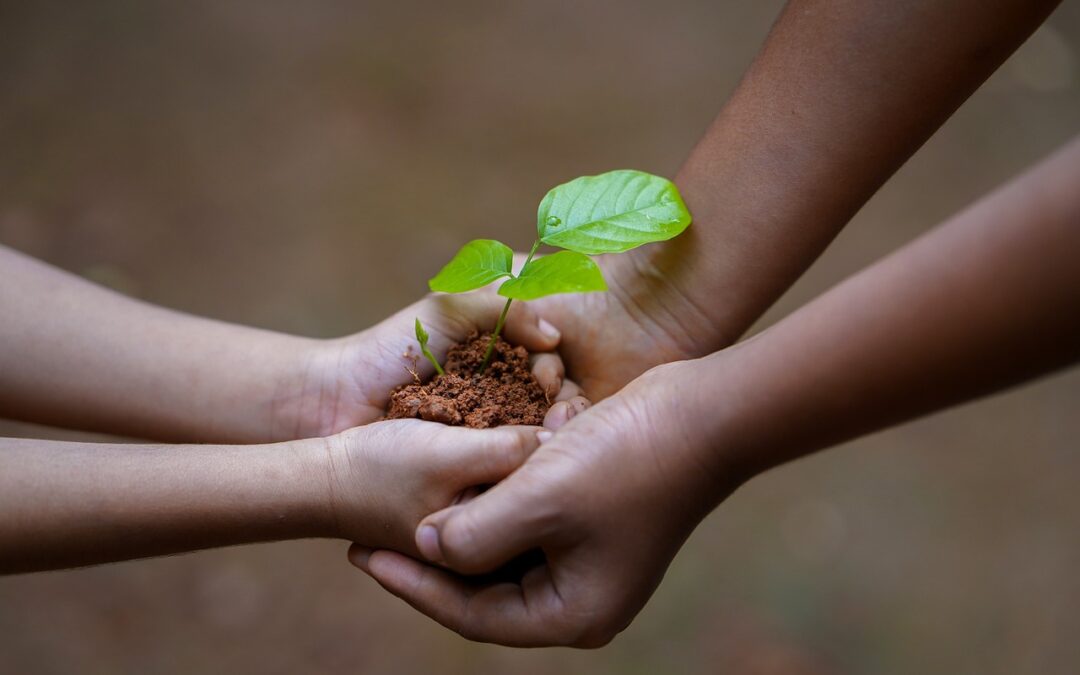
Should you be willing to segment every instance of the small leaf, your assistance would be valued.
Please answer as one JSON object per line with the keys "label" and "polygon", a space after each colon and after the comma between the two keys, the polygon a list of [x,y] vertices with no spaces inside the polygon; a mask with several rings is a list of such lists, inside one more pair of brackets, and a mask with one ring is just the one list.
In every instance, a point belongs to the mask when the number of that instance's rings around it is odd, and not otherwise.
{"label": "small leaf", "polygon": [[444,371],[428,347],[429,335],[423,327],[418,317],[415,320],[415,332],[416,338],[420,346],[421,352],[432,364],[439,375],[443,375]]}
{"label": "small leaf", "polygon": [[674,183],[664,178],[635,170],[617,170],[594,176],[584,176],[558,186],[549,191],[538,207],[538,237],[546,244],[586,254],[622,252],[647,243],[670,239],[681,233],[691,223],[691,217]]}
{"label": "small leaf", "polygon": [[429,339],[429,335],[423,327],[418,317],[415,320],[415,332],[416,338],[421,347],[422,348],[426,347]]}
{"label": "small leaf", "polygon": [[593,260],[584,254],[568,251],[561,251],[532,261],[522,269],[518,277],[506,281],[499,289],[499,294],[508,298],[523,300],[531,300],[553,294],[598,291],[606,291],[607,287],[599,268]]}
{"label": "small leaf", "polygon": [[495,240],[479,239],[470,242],[463,246],[448,264],[433,278],[429,280],[429,288],[433,291],[452,293],[466,292],[486,285],[502,277],[511,275],[513,252],[509,247]]}

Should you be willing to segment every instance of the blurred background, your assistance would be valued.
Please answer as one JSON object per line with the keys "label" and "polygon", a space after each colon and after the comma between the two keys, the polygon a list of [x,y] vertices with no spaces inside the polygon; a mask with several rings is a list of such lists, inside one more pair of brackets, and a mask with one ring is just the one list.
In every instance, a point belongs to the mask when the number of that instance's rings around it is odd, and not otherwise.
{"label": "blurred background", "polygon": [[[0,2],[0,242],[139,298],[202,315],[313,336],[335,336],[362,329],[423,294],[427,278],[463,240],[484,235],[527,247],[537,202],[550,186],[578,175],[626,166],[671,175],[729,94],[767,32],[781,2],[428,2]],[[255,546],[0,580],[0,673],[366,672],[513,673],[1064,673],[1080,667],[1080,374],[1075,371],[841,447],[772,472],[747,485],[700,527],[637,622],[610,646],[597,652],[521,651],[467,643],[385,594],[347,563],[342,542],[299,542]],[[869,204],[799,284],[761,321],[764,326],[897,246],[916,236],[1080,132],[1080,5],[1067,2]],[[0,434],[82,439],[85,435],[0,422]]]}

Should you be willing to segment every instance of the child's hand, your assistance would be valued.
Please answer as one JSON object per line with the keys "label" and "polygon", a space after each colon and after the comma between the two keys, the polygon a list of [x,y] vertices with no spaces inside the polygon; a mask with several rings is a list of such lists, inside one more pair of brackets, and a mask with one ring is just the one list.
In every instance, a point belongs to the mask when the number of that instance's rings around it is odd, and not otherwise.
{"label": "child's hand", "polygon": [[[340,339],[314,342],[302,355],[294,376],[278,385],[274,406],[272,436],[287,439],[327,436],[378,420],[383,416],[390,393],[395,387],[413,382],[412,368],[423,377],[432,375],[432,366],[420,354],[414,332],[414,320],[418,317],[430,335],[429,348],[442,361],[452,343],[465,339],[471,332],[493,329],[505,300],[493,293],[479,292],[465,295],[431,295],[397,313],[368,330]],[[523,303],[514,303],[508,315],[503,334],[509,342],[526,347],[533,355],[533,372],[552,401],[571,401],[579,391],[576,385],[565,381],[562,360],[552,351],[559,343],[560,333]],[[550,415],[566,418],[572,411],[567,402],[554,407]],[[572,402],[580,409],[582,401],[576,400]]]}
{"label": "child's hand", "polygon": [[327,497],[331,534],[366,546],[392,549],[416,556],[413,532],[423,517],[459,502],[465,496],[477,493],[476,488],[497,483],[519,467],[539,444],[536,427],[510,426],[481,430],[446,426],[431,422],[410,419],[379,422],[350,430],[326,439]]}

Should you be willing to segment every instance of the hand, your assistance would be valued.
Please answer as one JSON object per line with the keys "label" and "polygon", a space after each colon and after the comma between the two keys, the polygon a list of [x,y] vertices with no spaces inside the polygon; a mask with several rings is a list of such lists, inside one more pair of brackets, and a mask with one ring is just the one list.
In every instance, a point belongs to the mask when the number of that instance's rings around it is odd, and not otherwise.
{"label": "hand", "polygon": [[521,465],[539,444],[537,437],[538,427],[510,426],[481,430],[446,426],[436,423],[410,419],[377,422],[324,439],[331,535],[374,547],[383,547],[416,555],[414,531],[424,516],[478,493],[478,487],[497,483]]}
{"label": "hand", "polygon": [[[547,319],[561,331],[562,339],[558,347],[567,371],[588,398],[596,402],[613,394],[648,369],[661,364],[705,355],[730,342],[718,335],[716,328],[652,261],[659,249],[650,251],[648,247],[624,254],[597,258],[609,287],[609,292],[553,295],[530,303],[537,313]],[[518,255],[515,262],[522,264],[524,256]]]}
{"label": "hand", "polygon": [[520,584],[476,585],[445,570],[390,552],[354,546],[349,559],[390,591],[439,622],[471,639],[517,646],[566,645],[592,648],[604,645],[629,624],[658,585],[670,561],[697,523],[741,482],[735,471],[726,471],[710,458],[712,446],[696,433],[693,415],[680,401],[695,400],[697,362],[681,362],[655,368],[612,397],[571,420],[504,481],[472,501],[450,507],[425,519],[417,531],[417,546],[427,558],[468,576],[490,571],[525,551],[542,548],[547,564],[527,572]]}
{"label": "hand", "polygon": [[[327,436],[378,420],[384,414],[390,393],[395,387],[413,382],[412,368],[423,377],[431,375],[434,368],[419,353],[414,334],[414,319],[419,318],[431,336],[429,346],[436,357],[442,360],[451,345],[466,338],[471,332],[493,329],[506,299],[484,292],[459,295],[430,295],[363,332],[337,340],[316,341],[299,357],[297,366],[277,387],[273,416],[274,436],[278,438],[298,438]],[[509,312],[504,330],[505,339],[532,352],[533,373],[552,400],[559,401],[550,414],[565,417],[574,410],[565,402],[576,397],[579,388],[569,382],[564,388],[564,369],[561,359],[551,351],[559,344],[560,334],[552,325],[540,318],[530,305],[515,303]]]}
{"label": "hand", "polygon": [[[162,446],[142,443],[84,443],[0,438],[0,574],[64,568],[252,542],[318,537],[338,537],[415,553],[413,533],[422,516],[480,492],[476,488],[499,480],[520,465],[538,444],[536,427],[514,427],[480,430],[451,427],[417,420],[398,420],[371,424],[330,437],[269,444]],[[549,415],[548,424],[559,423]]]}

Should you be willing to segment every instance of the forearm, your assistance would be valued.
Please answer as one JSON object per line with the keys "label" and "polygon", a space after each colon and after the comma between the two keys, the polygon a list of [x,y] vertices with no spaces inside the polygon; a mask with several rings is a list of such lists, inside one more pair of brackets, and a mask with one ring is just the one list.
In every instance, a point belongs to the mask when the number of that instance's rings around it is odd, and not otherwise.
{"label": "forearm", "polygon": [[330,535],[333,529],[326,492],[326,449],[317,441],[241,446],[177,446],[71,443],[0,438],[0,574],[78,566],[251,542]]}
{"label": "forearm", "polygon": [[286,414],[303,393],[304,357],[314,341],[190,316],[130,299],[0,246],[0,267],[5,281],[0,287],[0,416],[48,424],[172,441],[201,440],[248,442],[282,440],[293,437]]}
{"label": "forearm", "polygon": [[1043,21],[1058,2],[1043,0],[874,0],[866,2],[837,2],[833,0],[792,0],[779,18],[753,65],[675,178],[695,220],[686,233],[664,245],[642,249],[631,255],[638,269],[651,272],[650,291],[658,300],[638,299],[681,329],[700,356],[735,341],[801,274],[875,191]]}
{"label": "forearm", "polygon": [[710,422],[711,447],[719,461],[744,468],[748,475],[788,459],[983,395],[1064,366],[1080,358],[1080,197],[1080,141],[1075,141],[1057,155],[907,247],[852,278],[753,339],[705,360],[698,399],[720,406],[701,418]]}

